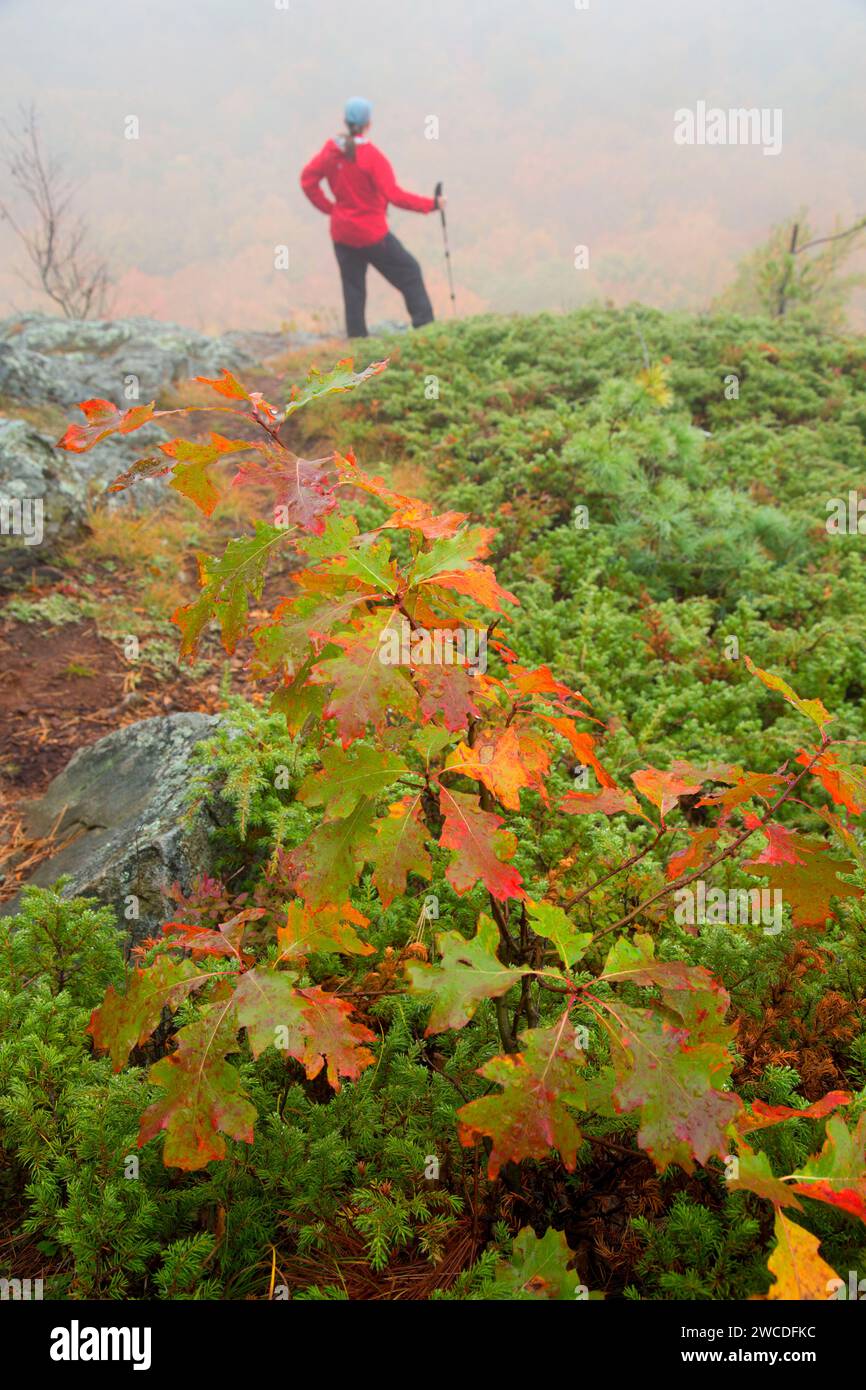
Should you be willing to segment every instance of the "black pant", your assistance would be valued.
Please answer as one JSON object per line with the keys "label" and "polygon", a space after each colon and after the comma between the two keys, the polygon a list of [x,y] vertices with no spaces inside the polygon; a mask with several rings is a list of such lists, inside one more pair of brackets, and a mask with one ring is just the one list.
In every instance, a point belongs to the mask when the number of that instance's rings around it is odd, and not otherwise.
{"label": "black pant", "polygon": [[383,239],[371,245],[357,247],[335,242],[334,248],[340,269],[345,306],[347,335],[351,338],[368,336],[365,316],[367,267],[370,263],[385,279],[402,293],[414,328],[433,321],[434,313],[423,281],[420,264],[390,231]]}

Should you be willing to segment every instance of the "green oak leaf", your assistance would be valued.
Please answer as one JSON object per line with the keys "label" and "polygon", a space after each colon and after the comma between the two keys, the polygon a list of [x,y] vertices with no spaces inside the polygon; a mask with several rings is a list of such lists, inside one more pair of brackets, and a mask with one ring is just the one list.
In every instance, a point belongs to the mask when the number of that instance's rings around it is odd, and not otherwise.
{"label": "green oak leaf", "polygon": [[415,559],[408,581],[408,587],[413,587],[443,572],[455,572],[469,569],[475,560],[487,554],[491,533],[489,529],[479,526],[464,527],[453,535],[435,539],[427,550],[419,552]]}
{"label": "green oak leaf", "polygon": [[199,556],[201,593],[194,603],[177,608],[172,619],[182,632],[181,654],[190,655],[195,651],[204,629],[213,617],[219,622],[225,649],[231,655],[246,627],[249,598],[258,601],[261,597],[269,554],[275,545],[288,534],[285,528],[277,528],[257,520],[253,536],[230,540],[221,558]]}
{"label": "green oak leaf", "polygon": [[349,814],[361,797],[376,798],[402,774],[408,771],[408,765],[396,754],[378,750],[367,744],[354,743],[347,752],[337,745],[326,746],[321,755],[322,770],[309,774],[298,789],[297,798],[308,805],[324,807],[331,817]]}
{"label": "green oak leaf", "polygon": [[296,891],[312,908],[344,902],[357,877],[355,858],[356,845],[368,831],[374,812],[374,802],[363,796],[347,816],[321,823],[305,841],[286,856],[286,866],[296,879]]}
{"label": "green oak leaf", "polygon": [[405,895],[408,874],[413,873],[429,881],[432,874],[432,862],[426,847],[428,831],[419,813],[420,799],[418,795],[409,794],[390,806],[388,814],[376,820],[358,844],[356,855],[359,868],[365,863],[373,864],[373,883],[379,893],[383,907],[388,908],[395,897]]}
{"label": "green oak leaf", "polygon": [[549,1228],[540,1239],[530,1227],[524,1227],[514,1240],[510,1263],[502,1262],[497,1270],[494,1285],[494,1297],[505,1298],[513,1301],[540,1300],[574,1301],[580,1297],[582,1291],[578,1274],[568,1266],[574,1258],[574,1253],[569,1247],[563,1232]]}
{"label": "green oak leaf", "polygon": [[690,1018],[674,1020],[653,1009],[637,1010],[619,1000],[611,1008],[614,1069],[618,1078],[613,1097],[620,1114],[640,1110],[639,1144],[650,1154],[659,1171],[674,1161],[691,1173],[694,1159],[705,1165],[713,1153],[724,1158],[729,1148],[725,1133],[741,1108],[740,1097],[721,1089],[730,1078],[731,1057],[727,1047],[734,1030],[720,1023],[712,995],[705,991],[677,992]]}
{"label": "green oak leaf", "polygon": [[109,987],[102,1004],[93,1011],[87,1030],[98,1049],[110,1052],[114,1071],[120,1070],[134,1047],[143,1044],[159,1024],[164,1009],[175,1009],[190,992],[206,982],[208,978],[189,959],[175,960],[168,956],[159,956],[150,967],[133,971],[124,994],[120,995],[113,985]]}
{"label": "green oak leaf", "polygon": [[436,941],[441,960],[435,965],[412,963],[407,968],[411,992],[418,994],[432,994],[435,1000],[424,1036],[465,1026],[482,1000],[502,995],[528,971],[525,967],[505,967],[495,954],[499,939],[495,923],[483,913],[479,919],[475,936],[469,940],[456,931],[438,934]]}
{"label": "green oak leaf", "polygon": [[566,967],[572,968],[581,960],[593,938],[592,932],[579,932],[563,910],[556,905],[546,902],[528,902],[527,906],[533,931],[546,939],[552,941]]}
{"label": "green oak leaf", "polygon": [[360,372],[355,372],[353,358],[347,358],[338,363],[333,369],[323,372],[315,367],[311,367],[304,386],[293,386],[291,396],[285,408],[284,418],[287,418],[310,402],[330,394],[351,390],[359,386],[372,377],[384,371],[388,364],[387,360],[370,364]]}

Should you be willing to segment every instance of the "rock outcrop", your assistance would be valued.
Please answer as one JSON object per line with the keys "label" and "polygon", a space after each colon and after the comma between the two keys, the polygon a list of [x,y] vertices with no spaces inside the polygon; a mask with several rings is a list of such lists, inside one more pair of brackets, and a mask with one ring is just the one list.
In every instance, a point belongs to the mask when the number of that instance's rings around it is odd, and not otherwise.
{"label": "rock outcrop", "polygon": [[[155,452],[158,444],[170,436],[155,425],[146,425],[132,435],[109,437],[93,450],[80,455],[57,449],[53,439],[22,420],[0,415],[0,588],[16,587],[22,577],[50,562],[57,544],[75,541],[84,530],[88,510],[111,481],[138,459]],[[135,488],[106,498],[108,505],[139,511],[159,499],[160,485],[156,480],[144,480]]]}
{"label": "rock outcrop", "polygon": [[[165,891],[175,880],[188,890],[194,878],[211,868],[209,833],[214,824],[204,809],[190,820],[185,815],[192,772],[191,755],[196,744],[213,733],[217,718],[196,713],[181,713],[144,720],[121,728],[75,754],[64,770],[51,782],[44,795],[25,810],[25,828],[32,837],[54,836],[67,845],[41,864],[28,882],[46,887],[62,875],[70,875],[64,896],[89,896],[114,909],[131,945],[158,930],[166,917]],[[2,909],[4,916],[17,910],[19,899],[14,899]]]}
{"label": "rock outcrop", "polygon": [[145,403],[157,397],[168,385],[198,375],[217,376],[223,366],[239,372],[256,364],[237,334],[211,338],[192,330],[146,318],[81,321],[30,313],[0,321],[0,394],[28,404],[54,403],[68,408],[87,398],[100,397],[119,404],[138,401]]}
{"label": "rock outcrop", "polygon": [[37,569],[59,540],[73,537],[83,526],[86,513],[87,486],[72,456],[56,449],[47,438],[22,420],[0,417],[0,512],[2,519],[0,542],[0,586],[13,586],[31,571]]}
{"label": "rock outcrop", "polygon": [[[0,394],[6,414],[0,414],[0,588],[14,586],[22,577],[50,562],[57,542],[74,541],[83,528],[88,508],[100,496],[103,505],[140,510],[154,503],[164,491],[162,483],[146,480],[119,494],[105,495],[105,486],[138,459],[152,454],[171,435],[158,424],[148,424],[131,434],[112,436],[87,453],[71,454],[55,449],[56,439],[15,416],[16,408],[57,407],[78,420],[77,403],[93,397],[108,399],[121,406],[158,400],[170,385],[197,375],[218,376],[224,366],[240,374],[252,370],[260,359],[298,342],[298,335],[227,333],[218,339],[144,317],[110,321],[77,321],[29,313],[0,321]],[[35,522],[41,518],[41,538],[37,540]]]}

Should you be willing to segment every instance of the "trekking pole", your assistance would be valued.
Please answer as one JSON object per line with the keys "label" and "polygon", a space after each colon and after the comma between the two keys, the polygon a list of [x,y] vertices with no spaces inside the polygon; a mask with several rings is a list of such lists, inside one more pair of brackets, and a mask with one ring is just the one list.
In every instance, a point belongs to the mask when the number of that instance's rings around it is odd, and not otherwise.
{"label": "trekking pole", "polygon": [[[444,248],[452,307],[452,311],[456,316],[456,301],[454,289],[451,259],[448,239],[446,218],[444,209],[440,205],[439,209],[442,227]],[[442,193],[443,185],[441,181],[436,184],[434,195],[438,201]]]}

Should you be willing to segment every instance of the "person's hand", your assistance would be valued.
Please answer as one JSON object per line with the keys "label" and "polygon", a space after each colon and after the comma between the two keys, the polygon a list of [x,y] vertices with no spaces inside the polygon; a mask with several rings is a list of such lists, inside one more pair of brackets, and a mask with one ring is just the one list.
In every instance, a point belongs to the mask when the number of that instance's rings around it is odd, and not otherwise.
{"label": "person's hand", "polygon": [[436,198],[436,204],[437,210],[444,209],[447,201],[447,196],[443,194],[439,194]]}

